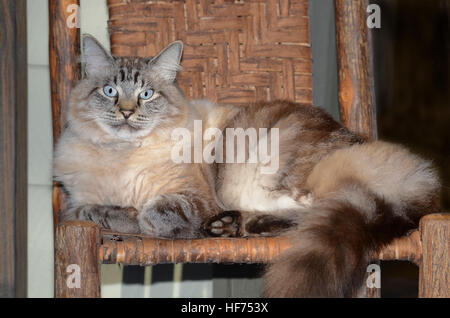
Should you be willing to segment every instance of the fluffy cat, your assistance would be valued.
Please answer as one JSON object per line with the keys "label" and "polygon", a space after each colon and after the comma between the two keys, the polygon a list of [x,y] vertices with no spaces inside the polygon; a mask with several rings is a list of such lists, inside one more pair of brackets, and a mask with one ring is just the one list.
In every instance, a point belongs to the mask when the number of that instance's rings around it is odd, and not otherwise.
{"label": "fluffy cat", "polygon": [[[210,236],[286,235],[292,238],[293,246],[269,265],[266,275],[266,297],[349,297],[355,295],[361,285],[370,254],[417,226],[420,217],[438,209],[439,180],[431,164],[400,146],[384,142],[369,142],[347,130],[319,108],[285,101],[262,102],[240,108],[229,105],[217,105],[208,101],[188,101],[175,83],[182,54],[182,42],[174,42],[153,59],[112,57],[93,37],[84,36],[84,50],[85,78],[73,89],[68,110],[68,124],[55,149],[54,168],[55,179],[62,182],[68,194],[68,208],[61,217],[65,220],[90,220],[118,232],[139,233],[168,238],[192,238]],[[173,130],[182,127],[193,133],[195,120],[202,120],[204,130],[216,127],[227,137],[228,128],[279,128],[279,170],[273,174],[263,174],[260,169],[265,163],[219,163],[177,164],[170,158],[177,141],[171,139]],[[246,149],[249,153],[256,150],[248,145]]]}

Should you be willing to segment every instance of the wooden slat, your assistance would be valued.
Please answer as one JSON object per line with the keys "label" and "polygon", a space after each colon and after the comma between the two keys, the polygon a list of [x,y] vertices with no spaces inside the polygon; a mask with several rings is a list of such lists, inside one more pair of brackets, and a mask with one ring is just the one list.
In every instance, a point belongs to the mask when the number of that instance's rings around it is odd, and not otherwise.
{"label": "wooden slat", "polygon": [[26,0],[0,0],[0,155],[0,277],[0,297],[26,297],[27,289],[27,147],[27,49],[26,26]]}
{"label": "wooden slat", "polygon": [[[239,238],[216,238],[185,240],[174,240],[153,238],[148,236],[116,233],[108,231],[103,231],[102,247],[99,251],[101,261],[106,264],[113,264],[118,263],[130,265],[139,265],[143,266],[170,263],[267,263],[274,259],[283,251],[291,247],[293,243],[283,237],[261,237]],[[421,259],[420,237],[419,232],[415,231],[410,235],[396,240],[372,257],[375,260],[406,260],[419,264]]]}
{"label": "wooden slat", "polygon": [[116,233],[104,232],[102,246],[100,250],[100,259],[106,264],[113,264],[118,263],[130,265],[139,265],[144,266],[171,263],[266,263],[278,256],[281,251],[285,250],[291,246],[290,241],[285,238],[275,237],[231,238],[214,238],[187,240],[173,240],[152,238],[142,235],[129,235]]}
{"label": "wooden slat", "polygon": [[[70,91],[81,77],[79,61],[80,54],[80,32],[76,27],[72,28],[68,27],[67,22],[73,12],[68,9],[70,5],[75,5],[79,6],[79,0],[49,0],[50,38],[50,48],[49,52],[50,60],[51,90],[53,129],[53,138],[55,144],[61,133],[65,123],[65,112],[70,94]],[[54,225],[58,224],[58,216],[60,212],[64,207],[64,198],[60,186],[54,183],[53,192],[53,201]]]}
{"label": "wooden slat", "polygon": [[385,247],[382,251],[375,256],[374,260],[397,260],[408,261],[413,263],[419,266],[421,264],[422,254],[422,247],[420,235],[419,231],[416,230],[409,235],[395,240],[389,245]]}

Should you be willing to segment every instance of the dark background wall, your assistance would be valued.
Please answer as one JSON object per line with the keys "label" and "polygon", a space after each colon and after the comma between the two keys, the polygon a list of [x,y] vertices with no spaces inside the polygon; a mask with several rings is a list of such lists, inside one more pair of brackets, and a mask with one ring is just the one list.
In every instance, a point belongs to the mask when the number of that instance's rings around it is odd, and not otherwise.
{"label": "dark background wall", "polygon": [[450,52],[450,1],[434,0],[430,1],[410,0],[384,0],[372,2],[380,4],[382,15],[382,29],[374,31],[375,62],[378,112],[378,125],[381,138],[405,144],[434,161],[440,170],[443,181],[442,198],[443,209],[450,209]]}
{"label": "dark background wall", "polygon": [[[380,139],[387,140],[403,144],[425,157],[433,160],[442,177],[442,210],[450,211],[450,42],[450,0],[380,0],[371,2],[381,6],[381,28],[372,30],[374,49],[375,83],[377,95],[377,120]],[[401,262],[382,263],[382,297],[417,297],[417,288],[418,270],[416,266]]]}

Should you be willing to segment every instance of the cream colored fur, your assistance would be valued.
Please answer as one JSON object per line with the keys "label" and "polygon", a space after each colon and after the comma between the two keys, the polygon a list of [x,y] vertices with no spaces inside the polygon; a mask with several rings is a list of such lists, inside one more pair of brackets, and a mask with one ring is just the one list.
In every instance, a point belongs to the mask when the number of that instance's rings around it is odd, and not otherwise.
{"label": "cream colored fur", "polygon": [[[349,183],[357,182],[363,186],[368,188],[378,196],[392,204],[405,207],[413,201],[423,201],[427,199],[421,195],[429,195],[429,188],[439,188],[439,180],[430,162],[422,159],[401,146],[381,141],[360,145],[354,145],[350,147],[338,150],[322,160],[315,166],[307,180],[306,186],[313,194],[315,198],[320,199],[334,194],[340,191],[342,186]],[[361,196],[355,191],[350,200],[356,204]],[[363,207],[368,203],[360,202],[358,206]]]}
{"label": "cream colored fur", "polygon": [[[69,115],[69,128],[65,130],[58,144],[54,159],[54,174],[57,180],[63,183],[70,194],[70,203],[75,206],[88,204],[109,205],[115,205],[125,207],[134,207],[139,210],[150,200],[158,195],[196,190],[200,195],[209,195],[211,189],[202,174],[200,165],[176,164],[171,160],[171,152],[176,142],[171,139],[172,127],[162,127],[150,135],[130,140],[125,139],[121,140],[113,139],[94,122],[83,120],[78,114],[77,110],[82,102],[76,98],[72,102]],[[195,107],[191,106],[186,106],[181,116],[173,123],[173,127],[184,127],[192,130],[192,123],[194,119],[201,119]]]}

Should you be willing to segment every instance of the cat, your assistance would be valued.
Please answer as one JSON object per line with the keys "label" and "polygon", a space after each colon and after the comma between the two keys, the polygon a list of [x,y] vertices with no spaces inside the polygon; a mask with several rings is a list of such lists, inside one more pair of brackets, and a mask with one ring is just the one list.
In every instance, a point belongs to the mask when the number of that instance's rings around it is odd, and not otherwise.
{"label": "cat", "polygon": [[[157,237],[186,239],[213,236],[230,237],[260,235],[286,235],[294,245],[269,264],[265,276],[267,297],[352,297],[362,285],[364,274],[372,253],[417,226],[421,217],[438,209],[439,179],[431,163],[413,154],[402,146],[380,141],[370,141],[351,132],[319,108],[287,101],[258,102],[244,107],[216,104],[208,100],[188,101],[176,83],[184,45],[177,40],[153,58],[113,57],[90,35],[83,38],[85,76],[72,91],[67,113],[67,125],[55,148],[54,163],[54,179],[62,183],[68,195],[68,207],[61,215],[62,220],[90,220],[107,229],[125,233],[142,233]],[[279,145],[277,159],[279,167],[276,173],[265,174],[260,171],[268,162],[222,163],[175,163],[172,157],[177,142],[172,135],[175,128],[181,128],[193,133],[195,120],[202,120],[203,132],[210,128],[217,128],[226,140],[231,128],[277,129]],[[249,153],[256,150],[248,145],[244,148]],[[273,134],[271,129],[266,138]]]}

